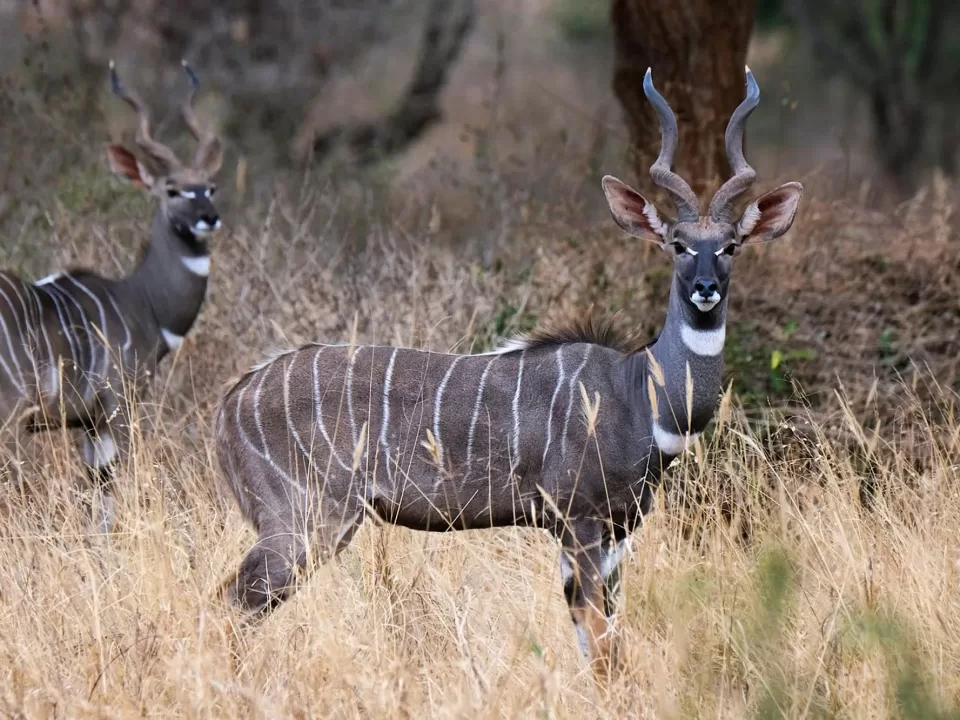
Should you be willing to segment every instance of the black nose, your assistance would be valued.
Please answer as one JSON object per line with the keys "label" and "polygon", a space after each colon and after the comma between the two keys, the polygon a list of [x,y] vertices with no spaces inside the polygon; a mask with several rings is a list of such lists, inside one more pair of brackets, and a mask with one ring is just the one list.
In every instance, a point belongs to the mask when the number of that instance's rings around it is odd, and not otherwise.
{"label": "black nose", "polygon": [[718,293],[719,289],[718,284],[715,280],[702,278],[695,281],[695,289],[699,295],[705,298],[711,297],[714,293]]}
{"label": "black nose", "polygon": [[202,214],[199,219],[204,222],[211,227],[214,227],[219,221],[219,216],[216,214]]}

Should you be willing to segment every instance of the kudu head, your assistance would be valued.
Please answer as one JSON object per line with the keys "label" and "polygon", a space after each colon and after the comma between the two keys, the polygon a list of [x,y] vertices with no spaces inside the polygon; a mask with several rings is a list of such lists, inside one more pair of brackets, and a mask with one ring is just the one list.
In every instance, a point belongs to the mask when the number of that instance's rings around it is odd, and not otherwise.
{"label": "kudu head", "polygon": [[802,193],[802,186],[795,182],[787,183],[749,203],[737,221],[733,219],[734,201],[752,186],[757,174],[744,158],[743,139],[746,120],[759,102],[759,87],[748,67],[746,73],[747,95],[730,118],[725,135],[726,154],[733,173],[712,198],[706,215],[701,215],[698,199],[687,182],[671,170],[678,139],[676,118],[668,103],[654,87],[649,68],[644,79],[644,92],[659,116],[661,128],[661,150],[650,171],[654,183],[671,194],[677,213],[676,221],[663,217],[652,204],[636,191],[612,176],[604,176],[602,184],[613,218],[622,229],[633,236],[656,242],[674,258],[674,279],[686,309],[696,317],[715,312],[727,296],[733,257],[746,245],[770,241],[786,233],[794,219]]}
{"label": "kudu head", "polygon": [[178,236],[201,238],[220,228],[221,220],[212,200],[217,188],[212,179],[220,168],[223,158],[222,144],[216,135],[201,125],[193,109],[193,99],[200,80],[186,61],[182,62],[190,87],[182,108],[183,119],[200,144],[190,165],[182,163],[170,148],[151,137],[149,111],[138,95],[121,83],[112,60],[110,66],[110,79],[112,91],[135,110],[138,122],[135,142],[143,156],[139,159],[122,145],[112,144],[105,146],[111,171],[138,187],[146,190],[159,199],[161,211]]}

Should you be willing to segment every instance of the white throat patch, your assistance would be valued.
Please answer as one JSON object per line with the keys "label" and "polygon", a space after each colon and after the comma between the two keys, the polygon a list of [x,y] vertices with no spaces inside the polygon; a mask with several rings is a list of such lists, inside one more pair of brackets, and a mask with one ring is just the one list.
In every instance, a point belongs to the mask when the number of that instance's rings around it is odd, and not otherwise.
{"label": "white throat patch", "polygon": [[198,256],[196,257],[184,256],[181,258],[185,267],[193,274],[202,277],[208,277],[210,268],[210,256]]}
{"label": "white throat patch", "polygon": [[170,351],[176,351],[183,342],[184,336],[175,334],[165,329],[160,329],[165,343]]}
{"label": "white throat patch", "polygon": [[716,356],[722,353],[724,347],[726,330],[725,325],[713,330],[697,330],[684,324],[681,329],[681,337],[684,343],[690,351],[697,355],[704,356]]}
{"label": "white throat patch", "polygon": [[49,284],[55,281],[62,276],[62,273],[57,272],[44,277],[33,284],[38,285],[44,285]]}

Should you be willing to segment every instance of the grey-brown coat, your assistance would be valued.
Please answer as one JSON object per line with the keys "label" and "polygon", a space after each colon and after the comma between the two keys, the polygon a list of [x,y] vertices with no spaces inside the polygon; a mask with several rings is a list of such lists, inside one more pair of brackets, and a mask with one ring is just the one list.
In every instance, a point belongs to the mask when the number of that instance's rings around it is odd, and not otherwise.
{"label": "grey-brown coat", "polygon": [[139,397],[162,358],[178,347],[196,319],[205,296],[210,260],[206,237],[222,225],[212,200],[215,187],[210,180],[222,163],[221,143],[198,123],[191,104],[198,79],[185,63],[191,89],[183,108],[184,118],[200,143],[194,162],[185,166],[170,149],[151,138],[148,112],[140,99],[121,84],[111,62],[110,76],[114,92],[134,108],[138,117],[137,143],[143,154],[141,161],[121,145],[107,145],[106,152],[112,170],[138,187],[148,190],[159,202],[146,250],[137,266],[127,277],[109,279],[87,269],[73,269],[33,283],[8,272],[0,272],[0,416],[5,426],[9,466],[15,474],[19,469],[22,430],[35,431],[63,426],[82,429],[81,450],[92,480],[104,491],[98,521],[101,530],[109,530],[114,524],[111,484],[113,463],[129,451],[130,398]]}
{"label": "grey-brown coat", "polygon": [[258,533],[258,541],[223,588],[231,602],[257,615],[291,594],[295,569],[306,567],[311,553],[327,558],[345,547],[366,515],[418,530],[439,531],[514,526],[541,527],[560,539],[564,590],[583,652],[604,674],[611,659],[611,618],[620,562],[630,535],[648,509],[662,470],[709,424],[720,392],[731,259],[744,244],[774,239],[789,229],[800,198],[799,185],[788,184],[750,203],[737,224],[728,219],[729,203],[749,187],[752,177],[741,150],[742,126],[757,100],[756,84],[748,71],[748,97],[732,117],[727,135],[728,156],[736,173],[717,194],[707,216],[701,217],[696,196],[669,167],[677,141],[674,115],[648,79],[647,94],[662,119],[663,148],[651,175],[676,198],[679,221],[664,221],[643,197],[611,176],[602,182],[615,221],[628,232],[656,242],[675,259],[667,319],[658,340],[640,351],[623,346],[609,331],[582,325],[521,338],[483,355],[456,355],[382,346],[308,345],[268,360],[245,375],[225,394],[215,422],[218,456],[232,493]]}

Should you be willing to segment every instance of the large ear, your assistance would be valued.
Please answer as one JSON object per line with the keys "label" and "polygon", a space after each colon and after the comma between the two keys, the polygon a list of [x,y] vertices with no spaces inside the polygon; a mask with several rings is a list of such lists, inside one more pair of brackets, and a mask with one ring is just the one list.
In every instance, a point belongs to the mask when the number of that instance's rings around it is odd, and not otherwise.
{"label": "large ear", "polygon": [[668,236],[669,230],[668,224],[661,220],[654,205],[646,200],[643,196],[618,179],[608,175],[602,178],[602,187],[615,222],[630,235],[662,244]]}
{"label": "large ear", "polygon": [[129,150],[120,145],[108,144],[105,149],[109,165],[112,172],[127,180],[136,187],[150,190],[154,182],[154,178]]}
{"label": "large ear", "polygon": [[776,239],[788,231],[793,223],[803,191],[802,184],[791,181],[763,195],[746,207],[737,225],[738,234],[742,243],[762,243]]}

